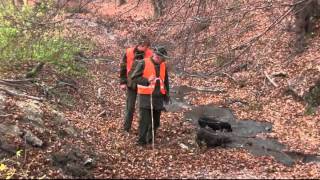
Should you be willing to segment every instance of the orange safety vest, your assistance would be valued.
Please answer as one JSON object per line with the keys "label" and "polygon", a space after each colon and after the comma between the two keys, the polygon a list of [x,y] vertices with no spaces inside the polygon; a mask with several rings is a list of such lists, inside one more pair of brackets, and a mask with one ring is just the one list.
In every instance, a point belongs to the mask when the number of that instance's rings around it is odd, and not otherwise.
{"label": "orange safety vest", "polygon": [[[147,79],[152,76],[156,76],[156,72],[155,67],[152,61],[151,62],[151,58],[145,58],[144,61],[145,61],[145,65],[143,73],[143,77]],[[156,77],[160,80],[160,90],[161,94],[166,94],[165,84],[164,84],[166,68],[166,65],[163,61],[160,65],[160,77]],[[149,86],[145,86],[139,85],[137,86],[138,90],[138,94],[140,94],[151,95],[153,92],[155,88],[155,83],[151,83],[153,84],[149,84]]]}
{"label": "orange safety vest", "polygon": [[[134,60],[135,56],[134,51],[135,48],[129,48],[126,50],[127,64],[127,76],[132,67]],[[151,49],[150,51],[149,47],[145,52],[144,58],[149,58],[151,57],[153,53]]]}

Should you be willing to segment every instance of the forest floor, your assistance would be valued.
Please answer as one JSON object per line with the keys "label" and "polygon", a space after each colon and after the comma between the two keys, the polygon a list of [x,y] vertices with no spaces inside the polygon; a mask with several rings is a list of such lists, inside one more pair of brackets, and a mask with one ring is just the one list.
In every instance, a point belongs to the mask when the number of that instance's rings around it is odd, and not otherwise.
{"label": "forest floor", "polygon": [[[114,6],[107,6],[103,9],[102,18],[104,23],[99,23],[95,17],[90,17],[74,22],[74,28],[79,28],[85,37],[90,37],[97,46],[87,61],[88,71],[88,76],[76,80],[79,85],[78,91],[73,93],[74,102],[73,107],[61,109],[70,123],[74,124],[81,134],[80,138],[75,139],[69,138],[52,141],[50,147],[40,150],[28,150],[25,168],[29,170],[33,177],[39,177],[43,175],[50,178],[65,178],[72,177],[63,173],[60,168],[52,168],[49,158],[52,152],[59,151],[67,151],[71,148],[79,148],[82,153],[93,154],[96,165],[91,171],[93,178],[316,178],[320,178],[320,164],[316,162],[304,163],[300,161],[291,166],[286,166],[278,162],[272,156],[254,156],[244,149],[219,147],[211,149],[198,148],[195,143],[196,126],[185,119],[184,114],[187,110],[176,112],[164,112],[161,117],[161,126],[157,134],[154,151],[151,146],[141,147],[136,145],[138,122],[138,108],[134,117],[132,131],[129,135],[123,132],[122,128],[125,108],[125,92],[119,89],[119,65],[125,46],[121,43],[131,38],[130,29],[137,27],[144,18],[152,16],[150,4],[145,4],[146,12],[142,6],[110,21],[109,17],[117,13],[124,13],[135,4],[131,1],[118,12],[114,12]],[[286,146],[286,150],[299,152],[307,154],[320,154],[320,116],[319,109],[312,115],[306,114],[305,105],[289,95],[283,93],[284,79],[276,79],[281,87],[274,88],[264,76],[250,69],[233,74],[234,76],[247,80],[244,87],[240,87],[227,77],[211,77],[205,78],[195,77],[172,71],[169,75],[172,88],[185,85],[191,87],[221,87],[226,91],[222,93],[199,92],[195,91],[187,94],[185,98],[190,104],[198,106],[212,104],[218,107],[225,106],[227,100],[240,100],[246,104],[234,103],[227,105],[239,121],[247,119],[272,123],[272,132],[260,135],[265,138],[274,138]],[[300,57],[288,66],[280,60],[269,61],[267,57],[264,63],[260,59],[260,63],[270,64],[268,72],[285,71],[291,78],[308,68],[313,73],[320,74],[316,68],[319,63],[313,59],[319,54],[316,47],[311,48]],[[45,68],[39,77],[46,77],[50,71]],[[320,38],[314,38],[313,44],[319,44]],[[200,68],[207,66],[199,64],[193,68]],[[185,144],[188,148],[184,148],[180,145]],[[97,98],[99,90],[101,95]],[[316,37],[320,36],[318,31]]]}

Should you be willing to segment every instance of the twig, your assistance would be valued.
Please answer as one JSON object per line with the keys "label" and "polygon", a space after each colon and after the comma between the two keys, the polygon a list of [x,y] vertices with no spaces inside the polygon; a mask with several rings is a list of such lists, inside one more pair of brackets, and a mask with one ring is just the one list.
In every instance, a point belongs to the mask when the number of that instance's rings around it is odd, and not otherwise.
{"label": "twig", "polygon": [[97,99],[100,99],[101,97],[102,92],[101,94],[102,88],[100,87],[98,88]]}
{"label": "twig", "polygon": [[106,115],[106,110],[103,110],[102,112],[97,115],[97,117],[103,117],[101,116]]}
{"label": "twig", "polygon": [[270,76],[264,71],[264,73],[266,77],[269,81],[269,83],[270,81],[272,85],[276,87],[278,87],[278,86]]}
{"label": "twig", "polygon": [[45,99],[37,97],[33,96],[31,96],[23,94],[18,94],[14,92],[10,91],[6,89],[0,88],[0,91],[3,91],[9,95],[14,96],[22,97],[35,100],[39,101],[43,101]]}

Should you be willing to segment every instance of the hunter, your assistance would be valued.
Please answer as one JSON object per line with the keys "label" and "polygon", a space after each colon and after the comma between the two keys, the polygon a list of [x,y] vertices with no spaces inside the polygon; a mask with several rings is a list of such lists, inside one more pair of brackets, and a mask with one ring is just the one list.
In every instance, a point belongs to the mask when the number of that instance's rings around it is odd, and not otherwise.
{"label": "hunter", "polygon": [[166,49],[163,47],[156,47],[153,51],[153,57],[146,58],[142,61],[137,61],[133,66],[132,72],[130,72],[130,76],[133,81],[137,84],[137,92],[139,95],[139,114],[140,118],[139,125],[139,130],[138,145],[145,145],[152,142],[152,119],[151,114],[153,114],[154,129],[154,135],[160,125],[160,121],[161,111],[164,110],[164,103],[169,101],[169,80],[167,68],[165,61],[169,58]]}
{"label": "hunter", "polygon": [[137,85],[128,78],[128,75],[132,67],[133,63],[139,60],[143,60],[144,58],[148,58],[152,56],[152,50],[148,47],[150,47],[150,41],[147,36],[143,35],[139,37],[137,45],[135,47],[127,48],[123,56],[120,66],[120,86],[121,90],[126,91],[126,106],[124,123],[123,127],[125,131],[129,133],[131,128],[134,113],[137,94]]}

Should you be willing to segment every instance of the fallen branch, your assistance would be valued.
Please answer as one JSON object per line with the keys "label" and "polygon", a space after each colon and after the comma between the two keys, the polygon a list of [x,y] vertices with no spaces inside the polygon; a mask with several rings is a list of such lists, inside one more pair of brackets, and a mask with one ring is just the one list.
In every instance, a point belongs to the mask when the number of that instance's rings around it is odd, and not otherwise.
{"label": "fallen branch", "polygon": [[0,80],[0,84],[13,87],[20,87],[21,88],[30,87],[30,85],[28,85],[20,83],[15,82],[11,82],[4,80]]}
{"label": "fallen branch", "polygon": [[4,115],[0,115],[1,118],[4,118],[9,117],[14,115],[12,114],[6,114]]}
{"label": "fallen branch", "polygon": [[266,77],[269,81],[274,87],[278,87],[278,86],[270,76],[265,72],[264,73]]}
{"label": "fallen branch", "polygon": [[288,75],[284,72],[280,72],[282,71],[279,72],[275,72],[270,75],[273,77],[285,77]]}
{"label": "fallen branch", "polygon": [[6,82],[9,83],[17,83],[22,84],[29,83],[35,79],[25,79],[17,80],[5,79],[1,79],[0,81]]}
{"label": "fallen branch", "polygon": [[106,115],[106,111],[105,110],[103,111],[97,115],[97,117],[101,117]]}
{"label": "fallen branch", "polygon": [[220,93],[227,92],[222,88],[211,89],[207,88],[202,88],[198,87],[200,88],[193,88],[193,90],[205,92]]}
{"label": "fallen branch", "polygon": [[57,85],[51,89],[54,89],[65,86],[68,86],[74,89],[74,90],[78,90],[78,89],[77,85],[76,85],[62,81],[59,81]]}
{"label": "fallen branch", "polygon": [[0,91],[4,91],[6,93],[11,96],[15,96],[22,97],[35,100],[39,101],[43,101],[45,99],[33,96],[31,96],[23,94],[18,94],[16,93],[3,88],[0,88]]}
{"label": "fallen branch", "polygon": [[187,72],[183,72],[182,75],[191,77],[202,78],[206,79],[210,76],[208,76],[204,74],[197,73],[197,72],[192,74],[192,73]]}

